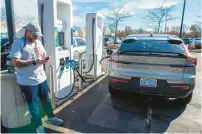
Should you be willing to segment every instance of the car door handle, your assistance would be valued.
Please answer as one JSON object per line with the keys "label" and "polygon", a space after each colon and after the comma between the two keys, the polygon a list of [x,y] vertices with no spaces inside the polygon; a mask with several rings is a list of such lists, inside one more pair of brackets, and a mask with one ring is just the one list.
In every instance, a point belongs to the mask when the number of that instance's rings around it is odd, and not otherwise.
{"label": "car door handle", "polygon": [[75,52],[78,52],[78,50],[75,50]]}

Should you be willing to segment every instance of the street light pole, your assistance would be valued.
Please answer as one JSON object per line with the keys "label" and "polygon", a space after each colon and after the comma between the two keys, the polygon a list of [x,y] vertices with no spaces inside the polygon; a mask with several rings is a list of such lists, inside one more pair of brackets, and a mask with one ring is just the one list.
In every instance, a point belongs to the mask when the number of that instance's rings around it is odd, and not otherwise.
{"label": "street light pole", "polygon": [[180,39],[182,36],[182,31],[184,18],[185,7],[186,5],[186,0],[184,0],[184,3],[183,10],[181,23],[180,34]]}

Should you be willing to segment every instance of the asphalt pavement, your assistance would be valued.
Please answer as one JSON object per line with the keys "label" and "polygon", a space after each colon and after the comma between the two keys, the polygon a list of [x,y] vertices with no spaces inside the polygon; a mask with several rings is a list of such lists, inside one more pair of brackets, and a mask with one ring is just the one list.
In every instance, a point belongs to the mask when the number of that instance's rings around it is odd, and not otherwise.
{"label": "asphalt pavement", "polygon": [[[101,81],[91,88],[84,94],[67,106],[60,111],[57,116],[65,120],[64,128],[66,128],[83,133],[123,133],[121,132],[140,133],[145,132],[145,126],[144,128],[147,105],[146,103],[148,98],[147,96],[131,94],[122,94],[122,96],[117,98],[112,98],[108,92],[108,81],[107,77]],[[200,53],[193,53],[198,59],[196,86],[194,90],[192,101],[186,106],[182,106],[176,105],[175,101],[162,100],[158,98],[154,98],[152,102],[152,108],[151,131],[154,133],[202,133],[201,124],[201,60]]]}
{"label": "asphalt pavement", "polygon": [[[74,99],[64,107],[59,110],[56,115],[57,116],[65,121],[64,125],[62,127],[55,129],[46,128],[46,132],[51,133],[58,133],[63,127],[67,131],[71,130],[83,133],[126,133],[124,132],[133,133],[141,133],[145,132],[145,118],[147,114],[147,110],[148,106],[147,104],[148,96],[134,94],[130,94],[124,93],[119,97],[114,98],[109,95],[108,88],[108,78],[106,77],[94,85],[89,87],[89,89],[76,99]],[[201,58],[200,53],[193,53],[198,59],[197,71],[196,78],[196,86],[194,90],[192,101],[187,106],[182,106],[176,105],[175,101],[163,100],[159,98],[153,98],[151,108],[152,112],[152,116],[150,121],[151,125],[151,132],[156,133],[202,133],[201,124],[201,62]],[[27,128],[22,128],[18,130],[9,130],[9,132],[16,132],[25,133],[31,130],[28,126]],[[106,60],[101,63],[106,65]],[[87,85],[83,87],[87,87]]]}

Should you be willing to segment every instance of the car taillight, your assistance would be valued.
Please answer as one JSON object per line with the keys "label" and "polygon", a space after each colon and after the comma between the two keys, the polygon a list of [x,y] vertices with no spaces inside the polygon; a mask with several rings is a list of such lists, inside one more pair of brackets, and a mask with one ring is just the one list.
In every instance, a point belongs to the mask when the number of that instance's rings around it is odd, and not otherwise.
{"label": "car taillight", "polygon": [[128,83],[128,81],[126,80],[122,80],[114,78],[112,78],[112,82],[117,83]]}
{"label": "car taillight", "polygon": [[172,88],[182,88],[184,90],[189,90],[190,88],[190,86],[169,86]]}
{"label": "car taillight", "polygon": [[197,66],[197,58],[192,55],[191,54],[188,50],[186,46],[185,46],[183,42],[183,46],[185,50],[187,59],[186,65],[192,65]]}
{"label": "car taillight", "polygon": [[111,60],[113,62],[118,63],[118,53],[114,53],[113,55],[112,53]]}

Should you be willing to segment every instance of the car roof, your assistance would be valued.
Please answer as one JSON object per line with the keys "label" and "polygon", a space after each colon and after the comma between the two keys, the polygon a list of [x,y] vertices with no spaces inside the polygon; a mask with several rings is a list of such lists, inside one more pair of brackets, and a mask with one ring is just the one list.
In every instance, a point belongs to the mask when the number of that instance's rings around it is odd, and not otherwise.
{"label": "car roof", "polygon": [[130,35],[123,40],[125,40],[135,38],[137,40],[167,40],[173,38],[174,39],[181,40],[178,36],[174,35],[166,34],[133,34],[131,35]]}

